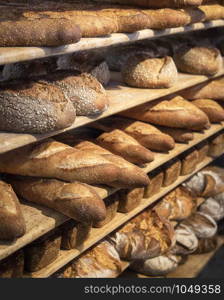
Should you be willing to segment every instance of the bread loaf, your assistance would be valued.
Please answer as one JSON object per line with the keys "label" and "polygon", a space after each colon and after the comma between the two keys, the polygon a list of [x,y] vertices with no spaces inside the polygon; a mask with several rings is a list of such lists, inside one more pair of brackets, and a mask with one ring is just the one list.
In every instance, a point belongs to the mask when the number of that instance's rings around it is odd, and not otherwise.
{"label": "bread loaf", "polygon": [[62,91],[56,86],[39,82],[33,82],[17,81],[12,83],[1,85],[0,98],[0,120],[1,118],[0,130],[6,131],[17,132],[40,133],[44,133],[69,127],[74,122],[76,114],[75,110],[70,100],[66,98]]}
{"label": "bread loaf", "polygon": [[218,5],[220,4],[216,2],[207,5],[203,5],[199,6],[200,10],[205,14],[205,21],[209,21],[219,19],[223,19],[224,15],[224,9],[223,5]]}
{"label": "bread loaf", "polygon": [[212,157],[217,157],[223,154],[224,137],[224,136],[223,132],[222,134],[218,133],[218,134],[212,137],[209,141],[209,148],[208,155]]}
{"label": "bread loaf", "polygon": [[93,226],[98,228],[102,227],[112,221],[116,215],[118,210],[119,202],[119,197],[117,193],[111,195],[105,199],[104,198],[104,202],[106,207],[106,216],[104,220],[96,222],[94,222]]}
{"label": "bread loaf", "polygon": [[192,214],[189,218],[182,221],[184,225],[186,225],[191,228],[198,238],[210,238],[214,236],[216,234],[217,230],[217,225],[213,218],[210,216],[204,213],[200,212],[195,212],[197,213]]}
{"label": "bread loaf", "polygon": [[181,97],[177,96],[168,101],[157,101],[146,104],[133,109],[122,112],[120,115],[147,122],[158,125],[171,127],[174,128],[181,128],[193,130],[202,130],[210,127],[209,122],[207,115],[191,103],[185,100]]}
{"label": "bread loaf", "polygon": [[160,190],[163,184],[164,178],[164,172],[159,168],[155,170],[154,170],[148,174],[150,180],[150,184],[146,187],[145,188],[144,194],[144,198],[149,198],[158,193],[159,193]]}
{"label": "bread loaf", "polygon": [[208,99],[197,99],[199,100],[194,100],[192,103],[198,107],[200,109],[205,112],[208,117],[210,122],[212,123],[216,123],[221,122],[224,120],[224,110],[221,105],[220,105],[216,102],[214,100]]}
{"label": "bread loaf", "polygon": [[149,183],[149,179],[148,177],[141,169],[134,165],[130,163],[121,157],[113,154],[107,150],[91,142],[87,141],[85,141],[78,143],[75,147],[76,149],[84,151],[86,153],[90,152],[101,156],[109,161],[113,164],[118,168],[119,168],[120,172],[119,178],[114,182],[113,181],[113,186],[118,187],[128,188],[143,187],[148,185]]}
{"label": "bread loaf", "polygon": [[123,131],[127,134],[131,136],[136,140],[143,146],[153,151],[166,152],[174,148],[175,144],[173,139],[168,135],[163,133],[155,127],[149,124],[125,118],[114,116],[116,117],[111,117],[100,120],[92,124],[93,127],[107,132],[113,129],[119,129]]}
{"label": "bread loaf", "polygon": [[58,46],[70,44],[78,42],[80,40],[81,36],[80,28],[77,25],[70,21],[65,19],[58,19],[40,18],[42,19],[29,20],[7,21],[0,22],[0,46],[3,47],[30,46]]}
{"label": "bread loaf", "polygon": [[50,84],[56,85],[62,90],[65,95],[73,104],[76,110],[77,115],[82,116],[94,115],[99,114],[106,110],[108,108],[109,102],[106,92],[101,84],[97,80],[96,78],[89,74],[82,74],[76,77],[74,72],[63,71],[49,75],[43,80],[51,83]]}
{"label": "bread loaf", "polygon": [[128,190],[123,190],[118,191],[119,202],[118,211],[123,213],[127,213],[131,211],[137,207],[140,203],[143,197],[144,193],[144,189],[142,188],[134,188],[136,189]]}
{"label": "bread loaf", "polygon": [[62,236],[61,243],[61,249],[65,250],[69,250],[81,247],[86,239],[88,238],[92,228],[91,224],[87,223],[78,223],[73,220],[69,220],[64,224],[60,228]]}
{"label": "bread loaf", "polygon": [[25,270],[29,272],[35,272],[40,270],[45,267],[51,263],[58,257],[60,248],[61,240],[60,232],[56,230],[47,234],[44,236],[33,242],[24,248],[25,258]]}
{"label": "bread loaf", "polygon": [[220,221],[223,217],[224,219],[224,206],[220,202],[215,200],[215,198],[211,198],[211,197],[207,199],[206,200],[204,203],[202,203],[199,209],[199,211],[206,214],[211,216],[215,221]]}
{"label": "bread loaf", "polygon": [[180,92],[181,95],[187,99],[193,99],[191,100],[198,99],[207,99],[220,100],[222,101],[224,97],[223,98],[224,92],[224,78],[222,77],[219,79],[218,79],[203,83],[190,88],[184,90]]}
{"label": "bread loaf", "polygon": [[198,162],[198,151],[194,148],[187,151],[182,155],[181,156],[181,166],[182,164],[181,171],[181,175],[184,176],[193,173],[197,166]]}
{"label": "bread loaf", "polygon": [[22,250],[17,251],[17,252],[2,260],[1,259],[0,266],[0,278],[21,278],[23,277],[24,269],[24,254],[23,250]]}
{"label": "bread loaf", "polygon": [[208,142],[206,141],[204,141],[202,142],[196,146],[196,147],[198,154],[198,164],[204,161],[208,154],[209,148]]}
{"label": "bread loaf", "polygon": [[181,161],[178,159],[174,159],[168,162],[168,163],[164,165],[164,175],[163,186],[166,187],[172,184],[177,180],[180,175],[182,166],[181,165]]}
{"label": "bread loaf", "polygon": [[21,236],[25,234],[26,228],[25,222],[20,205],[20,204],[16,195],[11,186],[2,181],[0,181],[0,217],[1,221],[0,232],[0,240],[12,240]]}
{"label": "bread loaf", "polygon": [[223,63],[220,51],[218,49],[209,47],[193,47],[191,48],[185,48],[181,50],[178,51],[174,56],[174,60],[178,70],[182,72],[191,73],[191,74],[208,75],[213,75],[217,73],[221,68],[223,65]]}
{"label": "bread loaf", "polygon": [[208,253],[213,251],[217,248],[218,242],[217,240],[217,236],[213,236],[215,237],[204,239],[199,239],[199,242],[198,247],[195,252],[195,254],[201,254]]}
{"label": "bread loaf", "polygon": [[30,202],[33,202],[53,209],[79,222],[94,222],[104,220],[106,216],[106,209],[103,201],[91,186],[78,182],[67,183],[62,181],[51,179],[44,179],[25,177],[21,178],[11,177],[8,180],[12,185],[17,195]]}
{"label": "bread loaf", "polygon": [[97,143],[101,146],[105,148],[115,154],[121,156],[127,160],[132,163],[141,164],[147,163],[152,161],[154,160],[154,156],[152,152],[139,144],[136,140],[122,131],[117,129],[115,129],[110,132],[101,134],[97,139]]}
{"label": "bread loaf", "polygon": [[175,142],[180,143],[186,143],[194,139],[194,135],[192,131],[191,130],[175,128],[161,126],[157,126],[158,129],[165,134],[169,135],[170,136],[174,139]]}
{"label": "bread loaf", "polygon": [[122,77],[125,83],[130,86],[134,87],[143,88],[169,88],[174,84],[177,79],[177,70],[175,65],[171,57],[157,58],[152,58],[146,54],[137,53],[137,54],[129,56],[129,57],[122,67]]}

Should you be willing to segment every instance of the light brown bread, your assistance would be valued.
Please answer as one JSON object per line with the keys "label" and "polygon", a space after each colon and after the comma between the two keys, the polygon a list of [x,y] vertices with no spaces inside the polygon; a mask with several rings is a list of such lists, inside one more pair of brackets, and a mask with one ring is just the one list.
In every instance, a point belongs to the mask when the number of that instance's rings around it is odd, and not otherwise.
{"label": "light brown bread", "polygon": [[125,190],[123,189],[119,191],[118,192],[119,202],[118,211],[123,213],[127,213],[131,211],[137,207],[140,203],[143,197],[144,193],[144,189],[142,188],[137,188],[135,189],[129,190]]}
{"label": "light brown bread", "polygon": [[132,163],[138,164],[142,164],[150,162],[154,160],[154,156],[152,152],[139,144],[136,140],[122,131],[117,129],[115,129],[110,132],[101,134],[97,139],[97,143],[101,146],[105,148],[115,154],[121,156],[127,160]]}
{"label": "light brown bread", "polygon": [[200,84],[185,90],[181,91],[180,94],[187,99],[191,100],[198,99],[210,99],[223,101],[224,97],[224,79],[222,76],[221,78]]}
{"label": "light brown bread", "polygon": [[222,133],[221,135],[220,133],[212,137],[211,138],[209,141],[209,148],[208,155],[212,157],[217,157],[223,154],[224,138],[224,134]]}
{"label": "light brown bread", "polygon": [[165,134],[166,134],[172,137],[175,141],[175,142],[180,143],[186,143],[194,139],[194,135],[192,131],[191,130],[175,128],[161,126],[157,126],[158,129]]}
{"label": "light brown bread", "polygon": [[176,128],[181,128],[193,130],[202,130],[210,127],[208,118],[205,113],[200,110],[196,106],[179,96],[176,96],[170,100],[156,101],[149,103],[143,105],[120,113],[120,115],[147,122],[158,125]]}
{"label": "light brown bread", "polygon": [[103,157],[118,167],[120,171],[120,175],[118,179],[113,184],[113,186],[118,187],[124,187],[128,188],[143,187],[148,185],[149,184],[149,180],[147,175],[138,167],[127,161],[121,157],[113,154],[107,150],[97,145],[92,142],[86,141],[77,142],[75,148],[83,151],[86,153],[90,152],[99,155]]}
{"label": "light brown bread", "polygon": [[174,60],[178,70],[182,72],[201,75],[214,75],[222,68],[223,64],[223,62],[220,51],[218,49],[209,47],[200,47],[198,46],[196,47],[180,49],[174,56]]}
{"label": "light brown bread", "polygon": [[106,215],[106,209],[103,201],[91,186],[78,182],[67,183],[62,181],[51,179],[44,179],[25,177],[20,178],[12,177],[7,178],[18,195],[27,201],[36,203],[53,209],[79,222],[86,222],[101,221],[105,219]]}
{"label": "light brown bread", "polygon": [[0,232],[0,240],[12,240],[21,236],[25,234],[26,228],[25,222],[20,205],[20,204],[17,197],[15,193],[10,185],[2,181],[0,181],[0,217],[1,221]]}
{"label": "light brown bread", "polygon": [[224,110],[221,105],[219,105],[216,101],[209,99],[198,99],[191,102],[198,107],[200,109],[205,112],[209,119],[211,123],[215,123],[222,122],[224,119]]}
{"label": "light brown bread", "polygon": [[196,168],[198,163],[199,156],[198,155],[198,151],[195,149],[193,148],[188,151],[187,151],[182,155],[181,156],[181,163],[182,165],[181,170],[181,174],[182,176],[193,173],[193,172]]}
{"label": "light brown bread", "polygon": [[195,147],[197,149],[198,153],[198,163],[199,163],[203,162],[206,157],[207,157],[209,149],[209,146],[207,141],[205,141],[199,144]]}
{"label": "light brown bread", "polygon": [[181,171],[181,161],[178,159],[173,159],[165,165],[164,166],[164,175],[163,186],[166,187],[172,184],[177,180],[180,175]]}
{"label": "light brown bread", "polygon": [[114,129],[119,129],[123,131],[127,134],[131,136],[139,142],[143,146],[153,151],[166,152],[173,149],[175,145],[174,140],[168,135],[163,133],[155,127],[149,124],[137,121],[134,121],[130,119],[118,117],[117,116],[113,116],[108,118],[102,119],[90,125],[93,127],[108,132]]}
{"label": "light brown bread", "polygon": [[103,112],[108,108],[109,104],[109,100],[103,86],[99,83],[97,79],[90,74],[85,73],[77,76],[77,73],[70,71],[60,71],[47,76],[44,80],[60,88],[68,99],[72,102],[76,110],[76,114],[80,116],[84,116],[93,115],[99,114]]}
{"label": "light brown bread", "polygon": [[47,140],[37,145],[32,145],[9,152],[6,153],[1,156],[0,167],[1,172],[18,175],[40,177],[59,179],[72,182],[78,180],[85,183],[94,184],[107,184],[109,185],[117,181],[120,175],[119,168],[106,159],[101,156],[78,150],[64,144],[51,140]]}
{"label": "light brown bread", "polygon": [[164,178],[164,174],[163,170],[160,169],[162,168],[159,168],[153,171],[148,174],[150,180],[150,184],[145,188],[144,194],[144,198],[149,198],[158,193],[160,193],[159,192],[163,185]]}
{"label": "light brown bread", "polygon": [[207,5],[203,5],[199,6],[199,8],[205,15],[205,21],[209,21],[219,19],[223,19],[224,15],[224,9],[223,5],[220,5],[216,0],[214,4],[212,3]]}
{"label": "light brown bread", "polygon": [[177,70],[172,58],[171,57],[157,58],[152,58],[146,54],[137,53],[130,56],[124,64],[123,64],[121,72],[122,72],[122,77],[125,83],[130,86],[142,88],[169,88],[174,84],[177,79]]}

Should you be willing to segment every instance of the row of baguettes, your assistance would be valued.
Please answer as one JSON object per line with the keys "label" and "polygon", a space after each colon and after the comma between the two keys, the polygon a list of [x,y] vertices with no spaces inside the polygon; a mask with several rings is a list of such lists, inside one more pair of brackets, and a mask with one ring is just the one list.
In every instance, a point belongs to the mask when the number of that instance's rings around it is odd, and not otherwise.
{"label": "row of baguettes", "polygon": [[[224,18],[224,7],[217,2],[210,4],[200,5],[196,7],[190,6],[186,8],[178,9],[167,8],[159,9],[136,8],[132,6],[125,6],[108,3],[102,3],[90,1],[86,3],[78,2],[50,1],[42,3],[34,0],[27,1],[23,0],[16,3],[16,7],[5,1],[1,4],[2,19],[0,22],[0,46],[57,46],[77,42],[81,36],[86,37],[90,37],[101,36],[116,32],[134,32],[138,30],[149,28],[154,29],[160,29],[183,26],[196,22],[220,19]],[[177,1],[170,1],[167,6],[172,8]],[[183,1],[183,6],[197,3],[192,3]],[[162,1],[160,6],[166,6]],[[178,6],[182,6],[180,1]]]}

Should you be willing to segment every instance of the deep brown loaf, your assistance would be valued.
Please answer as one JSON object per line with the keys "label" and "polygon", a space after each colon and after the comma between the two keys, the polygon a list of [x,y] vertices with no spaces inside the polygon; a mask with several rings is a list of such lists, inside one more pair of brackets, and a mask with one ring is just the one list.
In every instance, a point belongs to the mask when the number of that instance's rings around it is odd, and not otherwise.
{"label": "deep brown loaf", "polygon": [[139,107],[122,112],[120,115],[147,122],[152,123],[158,125],[176,128],[180,128],[196,130],[202,130],[210,127],[208,118],[204,112],[203,112],[191,103],[179,96],[177,96],[168,101],[156,101],[151,103],[145,104]]}
{"label": "deep brown loaf", "polygon": [[44,179],[25,177],[20,178],[14,177],[9,177],[8,179],[17,194],[24,199],[53,209],[71,218],[80,222],[91,222],[104,220],[106,216],[106,209],[103,201],[91,186],[78,182],[66,183],[62,181],[51,179]]}
{"label": "deep brown loaf", "polygon": [[159,129],[149,124],[137,121],[134,121],[130,119],[114,116],[107,118],[103,119],[96,122],[91,125],[95,128],[100,129],[107,132],[113,129],[119,129],[123,131],[127,134],[131,136],[139,142],[143,146],[153,151],[166,152],[174,148],[175,144],[173,139],[167,134],[162,133]]}
{"label": "deep brown loaf", "polygon": [[69,126],[74,122],[76,114],[75,110],[71,102],[67,99],[59,88],[53,85],[39,82],[31,82],[17,81],[12,84],[4,84],[1,86],[0,97],[0,113],[1,119],[0,130],[6,131],[17,132],[44,133],[65,128]]}
{"label": "deep brown loaf", "polygon": [[21,278],[23,277],[24,269],[24,254],[23,250],[24,249],[20,250],[6,258],[0,261],[0,278]]}
{"label": "deep brown loaf", "polygon": [[138,53],[129,56],[129,57],[122,67],[122,77],[125,83],[130,86],[142,88],[169,88],[174,84],[177,79],[177,70],[172,58],[171,57],[157,58],[152,58],[145,53]]}
{"label": "deep brown loaf", "polygon": [[2,181],[0,181],[0,217],[1,221],[0,232],[0,240],[12,240],[21,236],[25,234],[26,227],[25,222],[20,205],[20,204],[17,197],[15,193],[10,185]]}

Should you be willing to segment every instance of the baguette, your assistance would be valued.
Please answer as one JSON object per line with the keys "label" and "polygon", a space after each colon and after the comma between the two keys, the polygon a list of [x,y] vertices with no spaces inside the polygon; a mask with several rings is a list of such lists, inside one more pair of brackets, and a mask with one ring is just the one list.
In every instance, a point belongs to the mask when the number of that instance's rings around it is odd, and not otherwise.
{"label": "baguette", "polygon": [[217,3],[212,4],[204,5],[199,6],[199,9],[204,13],[205,17],[205,21],[209,21],[213,20],[222,19],[224,18],[224,9],[223,5],[219,5],[219,3],[215,2]]}
{"label": "baguette", "polygon": [[216,102],[214,100],[208,99],[198,99],[191,102],[198,107],[200,109],[205,112],[208,117],[210,122],[213,123],[218,123],[224,121],[224,110],[221,105],[220,105]]}
{"label": "baguette", "polygon": [[20,205],[18,199],[11,186],[2,181],[0,181],[0,217],[1,221],[0,232],[0,240],[12,240],[21,236],[25,234],[26,228],[25,222]]}
{"label": "baguette", "polygon": [[161,126],[157,126],[158,129],[165,134],[166,134],[172,137],[175,141],[175,142],[180,143],[187,143],[192,140],[194,139],[194,135],[192,131],[191,130],[175,128]]}
{"label": "baguette", "polygon": [[46,84],[42,82],[34,82],[16,81],[9,84],[2,84],[0,94],[0,130],[20,133],[24,132],[33,133],[45,133],[66,128],[70,126],[74,122],[76,115],[75,109],[70,101],[65,96],[59,88],[51,84]]}
{"label": "baguette", "polygon": [[139,144],[135,139],[120,130],[116,129],[108,133],[104,133],[100,135],[97,139],[97,143],[101,146],[105,148],[115,154],[121,156],[127,160],[132,163],[138,164],[142,164],[150,162],[154,160],[154,156],[152,152]]}
{"label": "baguette", "polygon": [[85,183],[94,184],[106,184],[110,185],[118,180],[120,173],[119,168],[106,159],[98,155],[89,153],[85,154],[85,152],[73,148],[64,144],[52,140],[48,140],[36,145],[32,145],[12,151],[6,153],[1,156],[0,165],[0,172],[18,175],[50,178],[59,179],[72,182],[77,180]]}
{"label": "baguette", "polygon": [[125,83],[130,86],[134,87],[145,88],[169,88],[174,84],[177,79],[177,70],[172,58],[167,56],[163,58],[152,58],[145,53],[137,53],[134,55],[130,55],[129,57],[122,67],[122,77]]}
{"label": "baguette", "polygon": [[67,183],[58,180],[50,179],[44,179],[25,177],[21,178],[9,177],[8,180],[12,185],[17,195],[30,202],[36,203],[53,209],[77,221],[89,223],[91,222],[104,220],[106,216],[106,210],[104,202],[98,195],[92,187],[79,182]]}
{"label": "baguette", "polygon": [[166,126],[174,128],[180,128],[192,130],[201,130],[209,128],[210,124],[208,118],[205,113],[200,110],[196,106],[179,96],[177,96],[168,101],[156,101],[149,103],[143,105],[120,113],[120,115],[147,122],[152,123],[156,125]]}
{"label": "baguette", "polygon": [[168,135],[163,133],[155,127],[149,124],[137,121],[134,121],[130,119],[118,117],[115,116],[100,120],[90,125],[95,128],[100,129],[107,132],[111,131],[113,129],[119,129],[123,131],[127,134],[131,136],[139,142],[143,146],[153,151],[157,151],[166,152],[173,149],[175,145],[174,140]]}

